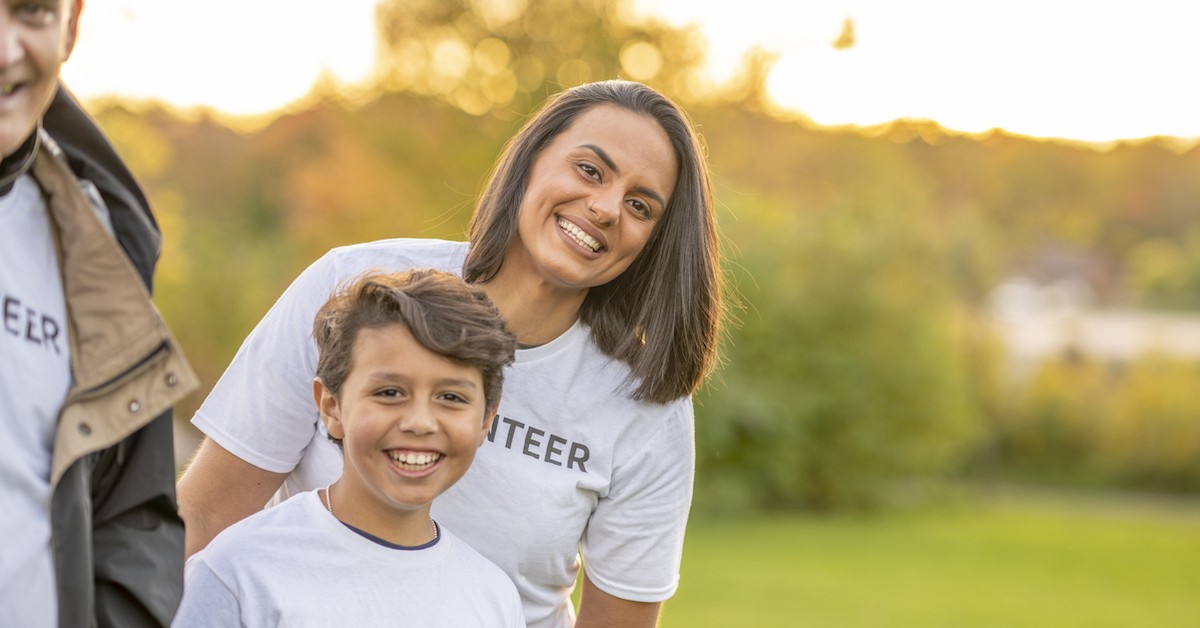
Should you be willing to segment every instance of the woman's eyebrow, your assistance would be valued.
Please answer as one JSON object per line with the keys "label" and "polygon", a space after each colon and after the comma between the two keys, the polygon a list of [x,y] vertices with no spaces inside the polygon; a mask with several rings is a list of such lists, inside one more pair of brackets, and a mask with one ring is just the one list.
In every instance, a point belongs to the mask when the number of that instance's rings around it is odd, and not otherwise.
{"label": "woman's eyebrow", "polygon": [[585,148],[590,150],[596,154],[606,165],[618,175],[622,174],[621,173],[620,169],[605,150],[594,144],[584,144],[579,146],[579,148]]}

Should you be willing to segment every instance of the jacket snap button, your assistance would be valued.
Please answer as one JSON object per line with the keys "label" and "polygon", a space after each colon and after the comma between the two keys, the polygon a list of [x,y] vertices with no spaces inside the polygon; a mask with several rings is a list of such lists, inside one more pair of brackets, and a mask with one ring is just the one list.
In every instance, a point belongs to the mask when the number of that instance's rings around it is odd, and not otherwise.
{"label": "jacket snap button", "polygon": [[168,373],[165,378],[165,382],[168,387],[174,387],[178,382],[178,378],[176,374],[172,373]]}
{"label": "jacket snap button", "polygon": [[127,405],[127,409],[129,413],[134,413],[138,412],[141,408],[141,402],[135,399],[129,401]]}
{"label": "jacket snap button", "polygon": [[85,422],[81,422],[77,427],[78,430],[81,435],[88,436],[91,434],[92,430],[89,424]]}

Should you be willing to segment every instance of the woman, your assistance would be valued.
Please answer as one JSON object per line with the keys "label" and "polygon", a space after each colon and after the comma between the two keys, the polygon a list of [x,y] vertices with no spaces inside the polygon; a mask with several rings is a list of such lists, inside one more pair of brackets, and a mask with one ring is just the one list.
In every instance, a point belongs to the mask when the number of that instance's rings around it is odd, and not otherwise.
{"label": "woman", "polygon": [[369,269],[399,270],[423,266],[455,271],[485,289],[523,346],[508,374],[496,421],[470,472],[435,504],[434,516],[505,570],[519,587],[530,626],[571,626],[573,613],[569,599],[582,559],[585,566],[578,625],[654,626],[661,602],[675,591],[694,468],[691,394],[714,364],[721,308],[715,217],[704,156],[690,124],[674,104],[647,86],[621,80],[577,86],[552,98],[509,144],[485,188],[471,225],[469,243],[422,240],[389,240],[335,249],[304,271],[258,325],[192,421],[208,436],[178,486],[181,511],[187,523],[189,554],[203,547],[221,529],[261,508],[278,489],[275,500],[329,483],[341,469],[340,451],[328,441],[310,399],[316,352],[309,333],[316,310],[335,288]]}

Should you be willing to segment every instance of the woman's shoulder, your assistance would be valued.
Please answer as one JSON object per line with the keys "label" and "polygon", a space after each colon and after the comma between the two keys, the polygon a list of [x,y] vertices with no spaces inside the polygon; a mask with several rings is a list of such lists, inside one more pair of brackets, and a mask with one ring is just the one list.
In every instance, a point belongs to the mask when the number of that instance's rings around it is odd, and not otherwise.
{"label": "woman's shoulder", "polygon": [[634,394],[640,383],[627,363],[604,352],[599,347],[592,338],[588,327],[584,324],[582,328],[586,335],[586,342],[582,349],[582,359],[590,371],[597,373],[596,378],[591,384],[593,388],[597,383],[609,396],[609,402],[625,406],[628,411],[643,417],[652,416],[667,419],[673,417],[691,419],[692,401],[691,395],[687,395],[662,403],[635,399]]}
{"label": "woman's shoulder", "polygon": [[467,251],[467,243],[447,240],[414,238],[392,238],[341,246],[330,250],[318,263],[329,265],[338,270],[338,275],[353,276],[369,270],[391,271],[425,267],[460,273]]}
{"label": "woman's shoulder", "polygon": [[242,520],[235,523],[217,535],[204,551],[211,556],[216,555],[234,555],[250,547],[262,552],[266,548],[279,545],[278,539],[291,536],[295,531],[312,531],[311,521],[321,504],[315,491],[308,491],[296,495],[276,505],[257,512]]}

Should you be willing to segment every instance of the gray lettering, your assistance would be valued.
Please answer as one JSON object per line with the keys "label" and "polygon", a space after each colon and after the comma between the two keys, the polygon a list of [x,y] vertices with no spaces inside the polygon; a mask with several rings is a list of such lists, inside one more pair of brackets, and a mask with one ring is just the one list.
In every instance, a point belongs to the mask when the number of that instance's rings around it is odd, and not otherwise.
{"label": "gray lettering", "polygon": [[19,327],[10,325],[10,321],[15,322],[19,319],[18,311],[20,307],[20,301],[10,296],[5,296],[3,304],[3,317],[5,330],[12,335],[16,336],[20,335]]}
{"label": "gray lettering", "polygon": [[540,456],[535,452],[531,452],[530,449],[531,445],[537,447],[541,445],[541,441],[534,438],[534,434],[540,437],[544,435],[545,431],[531,427],[527,429],[523,450],[524,454],[536,459]]}
{"label": "gray lettering", "polygon": [[498,413],[493,419],[491,426],[488,431],[487,440],[490,442],[494,442],[498,426],[500,422]]}
{"label": "gray lettering", "polygon": [[546,453],[543,461],[559,466],[562,466],[562,462],[551,458],[554,455],[562,454],[563,450],[557,447],[555,443],[565,444],[569,441],[556,435],[551,434],[548,442],[546,446]]}
{"label": "gray lettering", "polygon": [[584,462],[591,456],[586,446],[578,443],[572,443],[567,464],[568,469],[572,468],[574,462],[579,462],[579,471],[586,473]]}
{"label": "gray lettering", "polygon": [[25,338],[35,344],[41,345],[42,343],[41,339],[34,334],[35,328],[34,320],[40,317],[37,312],[30,308],[26,308],[26,323]]}
{"label": "gray lettering", "polygon": [[[590,458],[590,452],[587,446],[516,420],[496,414],[486,437],[489,442],[495,443],[498,435],[504,433],[504,428],[499,427],[501,423],[507,425],[506,434],[502,438],[503,446],[510,450],[519,451],[524,455],[560,467],[564,466],[563,457],[565,452],[567,459],[565,465],[568,469],[578,468],[579,472],[587,473],[586,463]],[[524,437],[518,437],[518,433],[524,429]]]}
{"label": "gray lettering", "polygon": [[53,346],[55,353],[61,355],[61,350],[57,342],[59,331],[59,327],[56,321],[48,317],[42,318],[42,336],[47,345]]}
{"label": "gray lettering", "polygon": [[503,422],[509,425],[509,429],[506,441],[505,447],[511,450],[516,428],[524,428],[526,424],[504,417]]}

